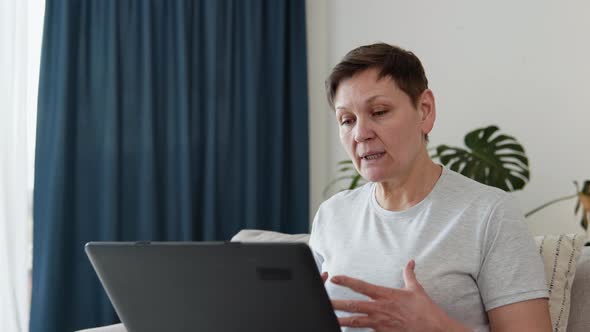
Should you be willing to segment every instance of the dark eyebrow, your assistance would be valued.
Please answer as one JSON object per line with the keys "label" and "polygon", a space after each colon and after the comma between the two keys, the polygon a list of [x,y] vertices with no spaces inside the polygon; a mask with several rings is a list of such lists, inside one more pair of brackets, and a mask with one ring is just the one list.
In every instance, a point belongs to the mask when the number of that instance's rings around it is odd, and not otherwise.
{"label": "dark eyebrow", "polygon": [[[365,103],[368,104],[373,103],[375,99],[382,98],[382,97],[385,98],[387,97],[384,95],[374,95],[367,99]],[[336,108],[335,106],[335,111],[341,110],[343,111],[347,110],[347,107],[343,106],[337,106]]]}

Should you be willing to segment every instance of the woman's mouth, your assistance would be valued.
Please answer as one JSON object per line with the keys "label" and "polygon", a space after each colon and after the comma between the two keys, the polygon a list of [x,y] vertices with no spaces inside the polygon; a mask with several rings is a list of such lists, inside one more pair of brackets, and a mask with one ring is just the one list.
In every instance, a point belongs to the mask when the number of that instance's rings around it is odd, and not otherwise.
{"label": "woman's mouth", "polygon": [[363,160],[369,161],[378,159],[385,155],[385,152],[378,152],[380,153],[376,153],[365,155],[367,156],[362,157]]}

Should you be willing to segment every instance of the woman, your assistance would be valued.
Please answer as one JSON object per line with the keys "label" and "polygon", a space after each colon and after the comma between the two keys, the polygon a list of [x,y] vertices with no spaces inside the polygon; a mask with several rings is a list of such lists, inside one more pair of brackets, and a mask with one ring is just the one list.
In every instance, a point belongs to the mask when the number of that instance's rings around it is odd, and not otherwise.
{"label": "woman", "polygon": [[520,213],[508,194],[498,189],[483,185],[434,163],[427,152],[428,133],[432,130],[436,115],[435,102],[420,61],[414,54],[394,46],[381,43],[360,47],[350,52],[333,70],[326,83],[328,98],[338,122],[341,142],[358,171],[369,183],[359,188],[339,193],[322,204],[315,217],[310,242],[344,331],[551,331],[542,261]]}

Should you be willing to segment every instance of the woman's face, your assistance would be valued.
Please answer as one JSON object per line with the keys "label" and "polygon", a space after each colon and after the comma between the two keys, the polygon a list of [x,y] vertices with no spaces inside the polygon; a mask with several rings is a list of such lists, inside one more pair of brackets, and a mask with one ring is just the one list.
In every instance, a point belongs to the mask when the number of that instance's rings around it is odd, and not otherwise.
{"label": "woman's face", "polygon": [[339,133],[341,142],[359,173],[368,181],[379,182],[402,180],[414,167],[421,153],[426,153],[426,147],[424,135],[430,132],[434,124],[435,114],[434,99],[430,90],[424,91],[419,99],[418,106],[415,107],[409,96],[399,88],[389,76],[378,79],[378,69],[368,69],[340,82],[334,98],[335,113],[339,126]]}

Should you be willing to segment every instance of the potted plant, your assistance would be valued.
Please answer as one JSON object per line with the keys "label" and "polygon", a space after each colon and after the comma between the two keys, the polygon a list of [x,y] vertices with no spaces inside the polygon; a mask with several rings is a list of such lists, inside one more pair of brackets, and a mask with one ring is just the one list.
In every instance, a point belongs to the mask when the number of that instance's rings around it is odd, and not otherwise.
{"label": "potted plant", "polygon": [[578,182],[574,180],[574,185],[576,189],[576,193],[571,195],[566,196],[554,199],[541,205],[537,208],[533,209],[525,214],[525,217],[528,217],[537,212],[547,207],[559,202],[572,199],[577,198],[577,202],[573,213],[577,214],[581,210],[581,219],[580,223],[584,230],[588,232],[588,221],[590,210],[590,180],[585,180],[580,191],[579,187]]}

